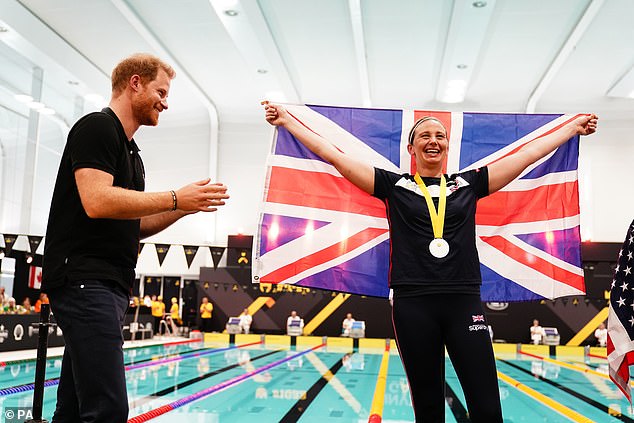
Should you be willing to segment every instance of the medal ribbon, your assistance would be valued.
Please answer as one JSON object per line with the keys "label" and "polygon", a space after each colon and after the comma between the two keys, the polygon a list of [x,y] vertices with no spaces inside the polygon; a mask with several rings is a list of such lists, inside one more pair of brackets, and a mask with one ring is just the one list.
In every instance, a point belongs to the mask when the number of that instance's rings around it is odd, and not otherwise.
{"label": "medal ribbon", "polygon": [[437,212],[433,203],[431,195],[425,184],[417,171],[414,178],[424,196],[429,210],[432,226],[434,234],[434,238],[438,239],[438,238],[442,239],[446,209],[447,185],[443,174],[440,178],[439,208]]}

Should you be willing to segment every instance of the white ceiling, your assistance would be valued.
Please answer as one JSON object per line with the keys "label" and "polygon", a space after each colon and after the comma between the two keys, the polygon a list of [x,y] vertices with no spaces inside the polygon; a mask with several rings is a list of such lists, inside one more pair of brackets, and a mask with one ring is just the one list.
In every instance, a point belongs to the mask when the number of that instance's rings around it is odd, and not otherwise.
{"label": "white ceiling", "polygon": [[[608,97],[607,92],[634,66],[634,0],[488,0],[485,7],[475,8],[473,0],[55,0],[0,0],[3,8],[23,6],[75,50],[75,56],[48,49],[45,53],[91,88],[108,96],[107,76],[114,65],[125,55],[139,51],[151,51],[175,64],[179,73],[171,91],[172,114],[183,114],[205,108],[205,103],[214,104],[221,123],[261,120],[260,101],[274,91],[290,102],[355,106],[396,107],[475,111],[538,112],[593,112],[608,120],[629,121],[634,111],[634,99]],[[450,79],[466,80],[464,102],[453,104],[438,101]],[[32,24],[25,24],[12,13],[2,13],[0,20],[27,39],[38,38]],[[229,17],[225,10],[237,10],[238,16]]]}
{"label": "white ceiling", "polygon": [[[265,159],[272,130],[264,121],[260,101],[269,98],[296,103],[459,111],[561,113],[597,113],[600,118],[599,132],[581,143],[580,162],[581,227],[593,240],[619,242],[634,208],[634,197],[622,194],[622,184],[605,184],[605,174],[617,181],[631,180],[634,128],[634,91],[634,0],[0,0],[0,108],[12,100],[12,91],[30,90],[36,66],[44,70],[42,101],[57,110],[49,130],[63,132],[86,108],[79,99],[90,92],[109,99],[109,73],[119,60],[135,52],[152,52],[172,64],[178,72],[170,93],[170,112],[161,118],[161,129],[152,133],[152,148],[144,150],[151,181],[148,189],[161,189],[210,175],[231,187],[232,201],[223,207],[216,233],[204,239],[218,242],[244,225],[247,233],[254,233],[263,186],[253,182],[265,174]],[[198,224],[177,226],[164,240],[197,239],[213,225],[203,220]],[[57,137],[56,145],[47,145],[51,170],[63,149],[63,137]],[[454,104],[441,101],[456,87],[463,89],[463,101]],[[0,119],[0,134],[6,140],[21,133],[2,134],[10,124]],[[26,105],[10,105],[15,114],[29,114]]]}

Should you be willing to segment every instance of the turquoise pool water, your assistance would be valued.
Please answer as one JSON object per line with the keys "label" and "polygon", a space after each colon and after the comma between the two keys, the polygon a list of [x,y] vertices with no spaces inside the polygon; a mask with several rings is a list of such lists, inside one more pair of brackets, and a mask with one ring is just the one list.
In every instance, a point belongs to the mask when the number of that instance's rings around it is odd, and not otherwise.
{"label": "turquoise pool water", "polygon": [[[351,351],[347,349],[320,347],[313,350],[267,345],[240,347],[226,345],[212,346],[198,342],[179,345],[143,347],[125,350],[130,411],[130,419],[168,405],[164,413],[148,420],[154,422],[319,422],[353,422],[368,421],[383,353],[379,350]],[[577,421],[596,422],[634,422],[628,402],[611,381],[599,374],[607,372],[606,360],[596,359],[587,363],[576,361],[547,361],[525,356],[508,355],[497,359],[498,371],[515,382],[510,383],[502,377],[499,383],[505,422],[550,423]],[[414,422],[406,376],[397,354],[391,353],[389,358],[384,397],[383,422]],[[35,361],[7,363],[0,370],[0,406],[5,407],[31,407],[33,390],[28,387],[34,380]],[[446,359],[446,422],[468,422],[465,400],[451,362]],[[59,376],[61,358],[51,358],[47,364],[47,377],[51,386],[45,388],[44,417],[50,421],[54,410],[56,389],[55,379]],[[554,407],[541,397],[527,394],[516,387],[517,383],[554,401]],[[572,410],[575,414],[566,416],[566,410]]]}

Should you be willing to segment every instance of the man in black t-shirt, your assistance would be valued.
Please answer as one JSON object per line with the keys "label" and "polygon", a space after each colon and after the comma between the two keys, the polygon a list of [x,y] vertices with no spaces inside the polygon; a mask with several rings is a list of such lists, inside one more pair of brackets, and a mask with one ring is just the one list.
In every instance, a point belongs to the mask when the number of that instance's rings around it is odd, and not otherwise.
{"label": "man in black t-shirt", "polygon": [[174,70],[158,58],[143,53],[124,59],[112,72],[112,96],[109,107],[81,118],[71,129],[61,160],[51,204],[44,251],[42,290],[48,292],[52,311],[64,335],[65,347],[53,423],[84,422],[120,423],[128,420],[128,407],[122,346],[123,338],[121,329],[134,279],[140,239],[157,233],[186,215],[200,211],[213,212],[228,198],[225,186],[205,179],[171,191],[146,193],[143,164],[133,136],[141,125],[157,126],[160,112],[168,108],[167,99]]}

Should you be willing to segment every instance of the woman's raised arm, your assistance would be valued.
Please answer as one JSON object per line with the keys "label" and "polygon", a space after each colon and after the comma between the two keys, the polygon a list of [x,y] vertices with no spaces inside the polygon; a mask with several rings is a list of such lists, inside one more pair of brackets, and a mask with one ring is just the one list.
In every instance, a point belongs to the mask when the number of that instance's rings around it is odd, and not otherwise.
{"label": "woman's raised arm", "polygon": [[592,114],[590,115],[580,115],[559,129],[549,134],[535,140],[527,144],[515,153],[505,157],[493,163],[488,166],[489,180],[489,193],[492,194],[505,186],[520,175],[527,167],[550,153],[576,135],[587,135],[595,133],[598,119],[596,115]]}
{"label": "woman's raised arm", "polygon": [[271,125],[285,127],[292,135],[311,151],[321,158],[334,166],[343,177],[362,190],[370,194],[374,193],[374,168],[370,165],[357,160],[343,153],[327,140],[319,135],[313,132],[292,116],[288,112],[283,106],[264,102],[266,115],[266,119]]}

